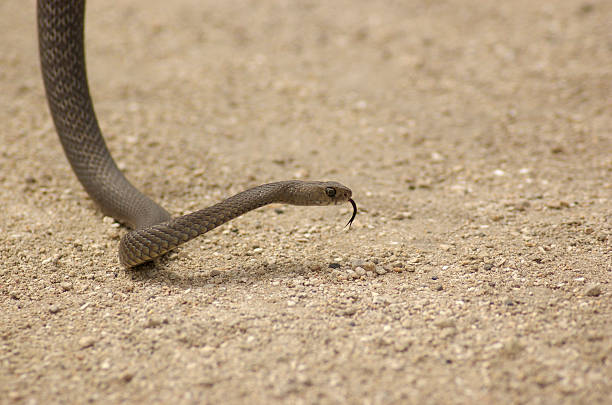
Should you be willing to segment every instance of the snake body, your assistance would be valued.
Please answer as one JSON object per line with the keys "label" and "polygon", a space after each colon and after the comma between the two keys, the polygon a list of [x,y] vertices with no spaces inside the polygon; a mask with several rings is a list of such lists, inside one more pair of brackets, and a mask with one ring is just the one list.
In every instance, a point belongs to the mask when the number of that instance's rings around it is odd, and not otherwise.
{"label": "snake body", "polygon": [[99,127],[89,92],[86,71],[84,48],[84,24],[85,0],[37,0],[37,16],[40,59],[47,100],[55,126],[65,152],[74,172],[86,191],[106,215],[110,216],[132,228],[120,241],[119,254],[120,262],[127,267],[132,267],[156,258],[189,240],[249,211],[271,203],[283,203],[297,205],[327,205],[350,201],[354,210],[349,225],[356,215],[356,206],[351,197],[352,191],[338,182],[324,182],[291,180],[261,185],[239,193],[213,206],[173,219],[167,211],[137,189],[129,182],[118,168],[108,150]]}

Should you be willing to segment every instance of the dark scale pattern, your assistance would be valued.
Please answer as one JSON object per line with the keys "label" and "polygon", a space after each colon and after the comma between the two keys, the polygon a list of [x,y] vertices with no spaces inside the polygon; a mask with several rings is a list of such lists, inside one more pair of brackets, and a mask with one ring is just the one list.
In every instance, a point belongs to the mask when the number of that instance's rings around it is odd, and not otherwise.
{"label": "dark scale pattern", "polygon": [[[104,213],[135,228],[121,239],[119,253],[121,263],[128,267],[132,267],[155,258],[189,240],[249,211],[273,202],[278,202],[299,205],[325,205],[348,201],[351,196],[351,190],[336,182],[315,182],[289,181],[266,184],[242,192],[214,206],[174,219],[164,209],[133,187],[118,169],[107,148],[97,121],[89,92],[86,73],[83,37],[85,2],[77,0],[39,0],[37,9],[40,59],[48,102],[59,137],[69,161],[79,180],[93,200],[100,206]],[[330,196],[329,189],[334,189]]]}
{"label": "dark scale pattern", "polygon": [[150,260],[161,255],[190,240],[223,224],[249,211],[274,202],[286,202],[282,195],[283,185],[289,182],[281,182],[262,185],[238,194],[210,207],[147,228],[131,232],[124,236],[120,243],[120,262],[127,267],[132,267]]}
{"label": "dark scale pattern", "polygon": [[55,125],[67,157],[79,180],[93,200],[100,206],[104,213],[135,228],[146,226],[170,219],[170,215],[164,209],[133,187],[118,169],[107,148],[98,125],[88,88],[85,63],[83,30],[85,1],[40,0],[38,4],[38,27],[40,56],[43,76],[48,102]]}

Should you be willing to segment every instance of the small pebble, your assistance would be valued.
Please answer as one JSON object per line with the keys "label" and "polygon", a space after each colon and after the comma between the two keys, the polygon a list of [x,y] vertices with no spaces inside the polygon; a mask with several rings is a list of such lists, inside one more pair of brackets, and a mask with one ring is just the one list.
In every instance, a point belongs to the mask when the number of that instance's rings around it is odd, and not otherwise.
{"label": "small pebble", "polygon": [[342,266],[338,263],[329,263],[329,268],[336,269],[341,267]]}
{"label": "small pebble", "polygon": [[96,340],[94,337],[89,336],[85,336],[85,337],[80,338],[78,343],[80,348],[84,349],[92,346],[95,344]]}
{"label": "small pebble", "polygon": [[337,311],[337,315],[340,316],[351,316],[355,314],[357,312],[358,308],[355,306],[350,306],[350,307]]}
{"label": "small pebble", "polygon": [[380,275],[383,275],[387,273],[387,271],[381,266],[376,266],[375,272]]}
{"label": "small pebble", "polygon": [[410,212],[400,212],[393,217],[394,220],[399,220],[412,219],[412,213]]}
{"label": "small pebble", "polygon": [[134,375],[134,373],[129,372],[125,372],[120,376],[120,380],[124,382],[124,383],[128,383],[133,379]]}
{"label": "small pebble", "polygon": [[144,325],[145,328],[155,328],[161,326],[163,320],[153,317],[152,318],[148,318]]}
{"label": "small pebble", "polygon": [[413,343],[411,339],[407,338],[403,338],[396,340],[394,343],[394,349],[398,352],[404,352],[408,350],[412,344]]}
{"label": "small pebble", "polygon": [[360,277],[365,275],[366,273],[365,269],[362,267],[356,267],[355,270],[354,270],[357,275],[360,276]]}
{"label": "small pebble", "polygon": [[431,153],[431,160],[435,162],[441,162],[445,161],[445,157],[439,153],[434,151],[434,152]]}
{"label": "small pebble", "polygon": [[73,287],[72,283],[65,281],[60,284],[60,288],[61,287],[63,291],[68,291],[72,289]]}
{"label": "small pebble", "polygon": [[11,299],[18,300],[19,300],[20,297],[17,291],[10,291],[9,295]]}
{"label": "small pebble", "polygon": [[551,209],[558,209],[567,208],[569,207],[569,203],[565,201],[556,200],[552,200],[547,203],[546,206]]}
{"label": "small pebble", "polygon": [[588,286],[585,290],[585,295],[588,296],[595,297],[599,296],[602,292],[602,289],[600,285],[599,284],[595,284],[595,285]]}
{"label": "small pebble", "polygon": [[387,305],[390,303],[390,299],[388,297],[381,295],[377,295],[372,298],[372,303],[374,304]]}
{"label": "small pebble", "polygon": [[56,304],[52,304],[49,308],[49,312],[53,314],[58,313],[60,311],[60,307]]}
{"label": "small pebble", "polygon": [[455,321],[451,319],[445,319],[447,320],[442,320],[435,323],[436,326],[441,329],[448,328],[454,328],[456,325]]}
{"label": "small pebble", "polygon": [[12,391],[8,393],[8,398],[15,401],[19,400],[23,398],[22,394],[19,394],[21,393],[14,391]]}
{"label": "small pebble", "polygon": [[362,267],[365,265],[365,261],[364,260],[355,258],[356,259],[352,259],[350,263],[352,268],[355,269],[358,267]]}
{"label": "small pebble", "polygon": [[370,262],[366,262],[362,267],[367,271],[370,272],[374,272],[376,268],[376,266],[374,263]]}
{"label": "small pebble", "polygon": [[348,280],[348,275],[344,273],[340,273],[342,274],[338,274],[337,277],[338,281],[344,281]]}

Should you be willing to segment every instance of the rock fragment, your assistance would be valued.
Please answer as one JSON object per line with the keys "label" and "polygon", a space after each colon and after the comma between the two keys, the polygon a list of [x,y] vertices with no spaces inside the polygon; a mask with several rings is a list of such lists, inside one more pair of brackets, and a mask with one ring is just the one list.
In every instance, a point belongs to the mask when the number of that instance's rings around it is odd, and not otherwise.
{"label": "rock fragment", "polygon": [[83,349],[88,348],[92,346],[96,343],[96,339],[94,337],[90,336],[85,336],[81,338],[80,338],[78,342],[80,348]]}
{"label": "rock fragment", "polygon": [[602,294],[602,290],[601,285],[598,284],[594,284],[589,286],[585,289],[585,295],[588,296],[593,297],[597,297]]}

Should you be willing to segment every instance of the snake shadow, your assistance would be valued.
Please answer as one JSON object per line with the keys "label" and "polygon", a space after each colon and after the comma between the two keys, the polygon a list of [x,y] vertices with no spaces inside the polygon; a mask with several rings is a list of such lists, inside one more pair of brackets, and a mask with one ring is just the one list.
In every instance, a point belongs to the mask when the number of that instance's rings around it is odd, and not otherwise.
{"label": "snake shadow", "polygon": [[178,287],[183,290],[196,287],[209,287],[215,285],[239,285],[243,286],[273,279],[294,278],[301,275],[306,276],[330,274],[327,263],[308,261],[304,259],[290,259],[279,264],[271,265],[263,263],[239,263],[221,267],[208,267],[204,265],[198,270],[181,270],[177,271],[170,269],[173,259],[163,258],[152,263],[146,263],[135,268],[126,270],[126,274],[135,282],[152,283],[168,286]]}

